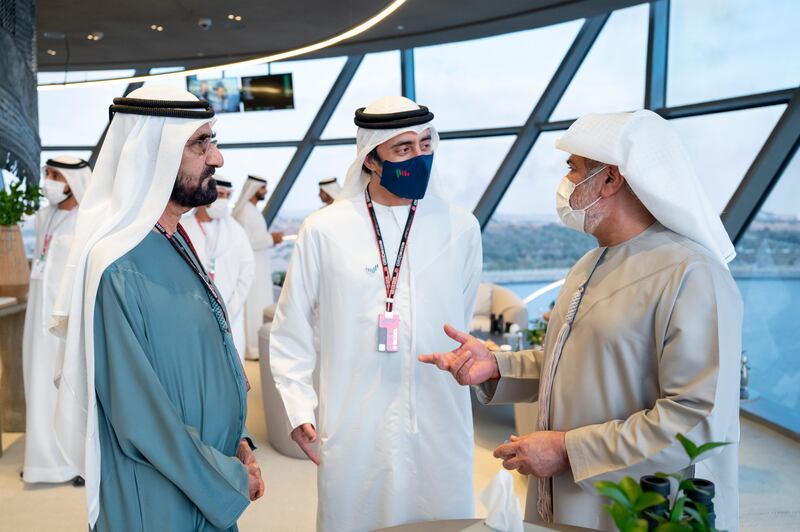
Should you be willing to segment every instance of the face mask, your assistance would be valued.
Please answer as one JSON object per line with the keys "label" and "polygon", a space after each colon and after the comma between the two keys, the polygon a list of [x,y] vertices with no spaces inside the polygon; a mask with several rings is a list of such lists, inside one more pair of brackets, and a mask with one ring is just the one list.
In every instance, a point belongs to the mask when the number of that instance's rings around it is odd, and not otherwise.
{"label": "face mask", "polygon": [[571,181],[565,176],[562,180],[557,190],[556,203],[556,208],[559,216],[563,223],[568,227],[581,232],[585,232],[584,224],[586,211],[600,201],[603,197],[599,197],[588,205],[581,209],[575,209],[571,207],[570,202],[571,197],[577,187],[585,183],[593,177],[605,169],[608,165],[603,165],[583,180],[576,184]]}
{"label": "face mask", "polygon": [[220,198],[210,204],[206,206],[206,212],[209,217],[213,219],[220,219],[225,217],[229,215],[228,202],[228,198]]}
{"label": "face mask", "polygon": [[42,189],[43,194],[50,204],[54,206],[59,204],[68,198],[70,193],[64,193],[64,183],[49,179],[45,179]]}
{"label": "face mask", "polygon": [[426,192],[432,168],[433,154],[426,154],[417,156],[407,160],[398,162],[387,161],[383,162],[380,184],[389,191],[397,196],[408,199],[422,199]]}

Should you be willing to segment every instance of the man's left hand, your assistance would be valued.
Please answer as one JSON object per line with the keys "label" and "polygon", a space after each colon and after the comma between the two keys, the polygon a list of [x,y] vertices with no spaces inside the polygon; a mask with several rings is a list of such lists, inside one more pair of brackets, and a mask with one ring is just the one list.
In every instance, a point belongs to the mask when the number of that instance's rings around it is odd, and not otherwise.
{"label": "man's left hand", "polygon": [[511,436],[511,441],[496,448],[494,452],[494,457],[503,459],[503,467],[509,470],[517,470],[522,474],[545,478],[551,477],[568,469],[569,463],[565,442],[565,432],[553,431],[539,431],[519,437]]}

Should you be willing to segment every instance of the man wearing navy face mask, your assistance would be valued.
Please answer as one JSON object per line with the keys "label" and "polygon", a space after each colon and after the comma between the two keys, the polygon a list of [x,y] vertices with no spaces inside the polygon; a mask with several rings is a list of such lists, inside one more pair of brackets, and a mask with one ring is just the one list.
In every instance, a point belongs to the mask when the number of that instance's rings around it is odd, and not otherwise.
{"label": "man wearing navy face mask", "polygon": [[[274,320],[270,340],[270,360],[273,376],[286,408],[294,440],[318,466],[318,529],[324,531],[363,531],[417,521],[473,517],[473,436],[469,393],[436,369],[416,363],[417,353],[450,349],[455,345],[437,326],[444,321],[465,328],[471,317],[482,268],[481,238],[478,223],[470,213],[444,202],[434,162],[439,140],[429,110],[403,97],[385,97],[356,112],[357,156],[347,175],[343,191],[334,204],[309,216],[300,230]],[[319,355],[314,347],[312,324],[319,315]],[[314,389],[312,373],[319,369],[319,388]]]}

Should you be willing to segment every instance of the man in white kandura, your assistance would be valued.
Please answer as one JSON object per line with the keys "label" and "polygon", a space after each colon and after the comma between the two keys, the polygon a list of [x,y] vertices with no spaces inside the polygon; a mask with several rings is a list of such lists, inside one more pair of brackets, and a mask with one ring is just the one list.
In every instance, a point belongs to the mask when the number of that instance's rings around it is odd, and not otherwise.
{"label": "man in white kandura", "polygon": [[689,460],[675,436],[680,432],[696,443],[717,441],[733,443],[708,453],[695,467],[694,476],[714,482],[718,529],[738,529],[737,452],[739,436],[739,374],[743,302],[726,264],[735,257],[734,247],[700,185],[682,143],[668,122],[649,110],[631,113],[589,114],[577,120],[555,146],[569,153],[568,172],[557,190],[557,212],[568,227],[594,235],[600,247],[588,252],[569,272],[551,315],[543,350],[493,354],[467,334],[448,328],[449,334],[463,345],[454,351],[420,356],[421,360],[450,371],[461,384],[480,384],[478,397],[489,404],[539,400],[538,430],[497,448],[494,455],[504,460],[504,466],[535,477],[529,482],[526,518],[607,530],[615,529],[610,515],[602,507],[608,502],[595,491],[594,482],[666,472],[691,473]]}
{"label": "man in white kandura", "polygon": [[[301,226],[272,327],[270,343],[270,366],[293,428],[292,437],[318,466],[318,528],[323,531],[361,531],[424,520],[466,518],[473,517],[473,434],[469,390],[456,385],[446,374],[416,363],[416,353],[450,348],[452,343],[435,324],[448,320],[464,327],[470,321],[482,270],[481,234],[474,216],[443,201],[434,159],[439,139],[428,109],[402,97],[385,97],[356,112],[357,155],[347,174],[343,193],[332,205],[309,216]],[[316,308],[319,316],[320,354],[315,353],[312,329]],[[311,374],[319,367],[319,395],[315,392]],[[319,457],[310,446],[319,439]],[[313,412],[319,402],[319,420]]]}
{"label": "man in white kandura", "polygon": [[255,273],[255,260],[247,235],[239,224],[230,217],[229,199],[232,192],[232,183],[218,176],[214,178],[218,194],[217,199],[210,205],[198,207],[192,216],[186,217],[182,224],[189,236],[204,266],[222,295],[231,324],[232,334],[239,356],[243,362],[246,347],[244,319],[244,307]]}
{"label": "man in white kandura", "polygon": [[23,335],[23,370],[26,406],[26,431],[23,479],[29,483],[58,483],[71,480],[76,487],[84,484],[76,469],[69,464],[59,448],[53,430],[56,396],[54,378],[56,365],[65,343],[48,331],[49,318],[59,291],[62,275],[65,269],[77,217],[78,207],[91,174],[91,169],[86,161],[71,156],[62,156],[47,160],[41,188],[50,205],[39,209],[36,218],[36,245],[32,264],[28,302]]}
{"label": "man in white kandura", "polygon": [[265,179],[255,176],[248,176],[241,193],[233,210],[233,217],[244,229],[248,237],[255,259],[255,276],[245,303],[245,312],[244,319],[246,346],[244,357],[250,360],[259,360],[258,331],[263,323],[263,311],[274,303],[270,250],[282,242],[283,234],[279,232],[269,232],[266,222],[256,204],[265,199],[267,191],[267,183]]}
{"label": "man in white kandura", "polygon": [[330,205],[336,200],[341,193],[342,189],[336,177],[331,177],[319,181],[319,198],[324,203],[323,207]]}

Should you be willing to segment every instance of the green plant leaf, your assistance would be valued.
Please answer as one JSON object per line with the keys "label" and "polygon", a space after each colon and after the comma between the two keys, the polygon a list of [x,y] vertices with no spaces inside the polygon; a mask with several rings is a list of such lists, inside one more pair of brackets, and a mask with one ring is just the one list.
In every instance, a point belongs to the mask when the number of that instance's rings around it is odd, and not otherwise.
{"label": "green plant leaf", "polygon": [[681,521],[683,517],[684,509],[687,499],[686,497],[679,497],[675,502],[671,511],[669,520],[673,523],[676,523]]}
{"label": "green plant leaf", "polygon": [[698,455],[698,448],[696,444],[679,432],[676,436],[676,439],[680,442],[691,461],[693,461]]}
{"label": "green plant leaf", "polygon": [[608,481],[600,481],[594,484],[599,494],[600,494],[623,506],[627,511],[632,512],[633,510],[633,502],[628,497],[626,493],[618,484]]}
{"label": "green plant leaf", "polygon": [[618,530],[624,530],[629,520],[634,518],[633,514],[628,510],[618,503],[612,503],[614,504],[603,506],[611,516]]}
{"label": "green plant leaf", "polygon": [[642,492],[637,498],[634,504],[633,508],[635,512],[641,512],[647,509],[666,502],[666,499],[661,495],[654,492]]}
{"label": "green plant leaf", "polygon": [[685,509],[686,514],[690,516],[689,523],[693,530],[699,532],[707,532],[711,529],[708,524],[707,511],[704,513],[698,508],[706,509],[701,506],[695,508],[687,507]]}
{"label": "green plant leaf", "polygon": [[632,477],[626,476],[619,482],[619,486],[625,493],[629,501],[633,504],[637,499],[642,492],[640,485]]}
{"label": "green plant leaf", "polygon": [[697,457],[707,452],[719,447],[730,445],[733,442],[709,442],[699,446],[697,449]]}

